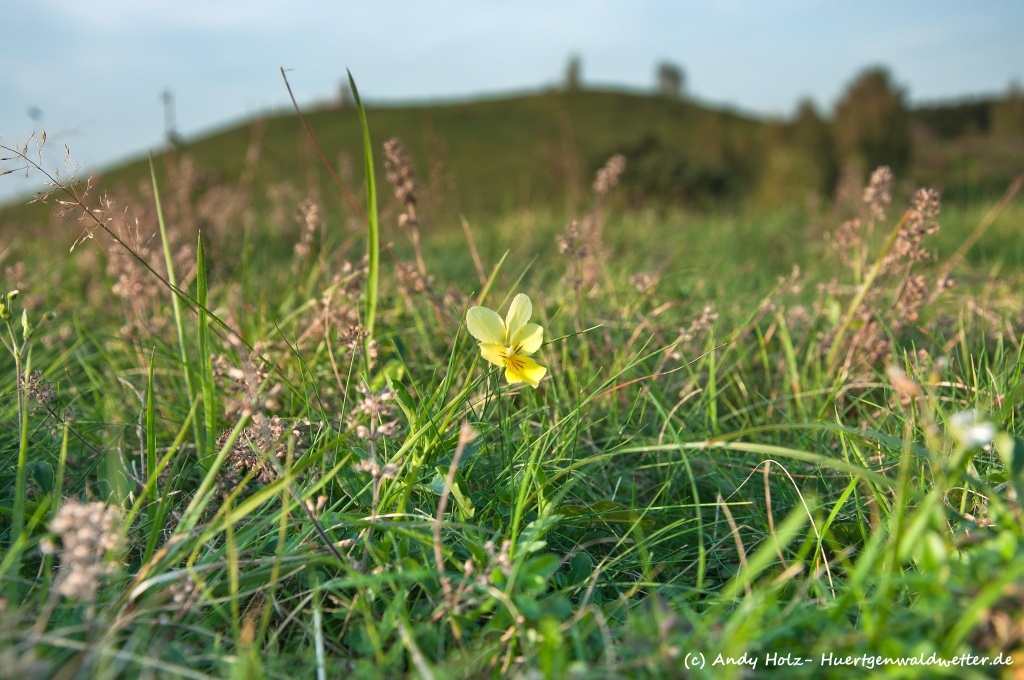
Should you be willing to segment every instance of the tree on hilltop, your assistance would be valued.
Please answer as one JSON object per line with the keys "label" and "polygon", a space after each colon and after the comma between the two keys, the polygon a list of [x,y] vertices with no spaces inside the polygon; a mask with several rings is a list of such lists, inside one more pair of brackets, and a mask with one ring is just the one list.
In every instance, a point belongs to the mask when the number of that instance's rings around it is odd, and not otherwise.
{"label": "tree on hilltop", "polygon": [[997,135],[1015,136],[1024,134],[1024,92],[1019,81],[1013,81],[1006,96],[993,104],[992,119],[992,132]]}
{"label": "tree on hilltop", "polygon": [[849,86],[836,107],[833,125],[837,145],[840,153],[860,166],[861,172],[865,174],[882,165],[889,165],[896,174],[907,167],[910,158],[911,144],[904,91],[893,83],[889,71],[883,67],[872,67],[862,72]]}
{"label": "tree on hilltop", "polygon": [[681,99],[685,83],[685,75],[682,68],[674,64],[667,62],[661,62],[657,68],[657,90],[658,94],[666,98],[676,100]]}
{"label": "tree on hilltop", "polygon": [[565,75],[564,87],[566,91],[571,92],[579,91],[581,89],[582,75],[582,64],[580,56],[573,53],[570,57],[567,63]]}
{"label": "tree on hilltop", "polygon": [[833,138],[827,122],[820,114],[812,101],[806,99],[801,101],[790,127],[792,143],[799,153],[808,160],[818,174],[817,183],[817,190],[826,195],[831,194],[838,176],[838,162]]}

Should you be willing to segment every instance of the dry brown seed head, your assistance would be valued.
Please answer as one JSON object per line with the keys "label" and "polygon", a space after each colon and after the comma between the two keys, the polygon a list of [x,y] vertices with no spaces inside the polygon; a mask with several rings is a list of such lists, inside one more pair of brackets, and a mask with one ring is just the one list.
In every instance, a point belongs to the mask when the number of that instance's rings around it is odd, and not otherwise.
{"label": "dry brown seed head", "polygon": [[407,204],[415,204],[415,198],[414,193],[417,187],[414,168],[410,157],[400,139],[394,137],[384,143],[385,166],[387,178],[394,188],[396,198],[401,202]]}
{"label": "dry brown seed head", "polygon": [[[377,393],[360,384],[357,389],[363,397],[350,412],[349,419],[353,425],[356,436],[365,440],[370,441],[393,436],[399,427],[399,421],[390,418],[395,414],[395,393],[386,387]],[[364,424],[364,417],[368,421]]]}
{"label": "dry brown seed head", "polygon": [[308,256],[312,252],[314,236],[321,226],[320,209],[318,203],[311,198],[306,198],[299,207],[298,218],[302,228],[299,241],[294,246],[294,252],[300,258]]}
{"label": "dry brown seed head", "polygon": [[596,174],[593,189],[596,196],[601,199],[607,196],[614,188],[618,186],[621,174],[624,172],[626,165],[626,158],[621,154],[616,154],[609,158],[605,164]]}
{"label": "dry brown seed head", "polygon": [[398,262],[396,268],[396,273],[398,277],[400,286],[408,293],[417,293],[422,294],[430,291],[434,283],[435,279],[433,275],[423,275],[416,269],[415,265]]}
{"label": "dry brown seed head", "polygon": [[861,223],[859,219],[851,219],[843,222],[836,231],[833,241],[833,246],[841,251],[845,257],[849,251],[859,248],[861,244]]}
{"label": "dry brown seed head", "polygon": [[891,191],[893,182],[893,174],[889,166],[881,166],[873,172],[868,185],[864,191],[863,199],[868,208],[870,217],[875,220],[886,220],[886,210],[892,199]]}
{"label": "dry brown seed head", "polygon": [[52,531],[61,537],[63,546],[61,553],[61,574],[58,578],[56,589],[58,593],[74,599],[91,599],[96,593],[101,578],[116,569],[116,563],[106,561],[107,553],[116,549],[120,541],[119,527],[121,514],[116,507],[97,502],[83,504],[75,500],[67,500],[56,514],[50,525]]}
{"label": "dry brown seed head", "polygon": [[56,398],[56,392],[48,379],[43,375],[41,371],[37,370],[31,373],[26,380],[23,376],[19,376],[22,386],[25,391],[26,396],[35,401],[46,406],[52,405]]}
{"label": "dry brown seed head", "polygon": [[629,284],[633,286],[640,293],[645,293],[653,287],[657,281],[657,278],[652,274],[645,272],[641,272],[630,276],[628,280]]}
{"label": "dry brown seed head", "polygon": [[939,225],[935,218],[939,215],[941,206],[938,192],[928,188],[921,188],[913,196],[911,208],[908,212],[906,221],[886,259],[886,264],[890,266],[901,261],[917,262],[931,260],[931,255],[922,245],[924,237],[933,234],[939,230]]}
{"label": "dry brown seed head", "polygon": [[886,375],[894,389],[898,394],[904,397],[915,398],[921,396],[922,393],[919,385],[910,378],[903,370],[896,366],[889,366],[886,370]]}

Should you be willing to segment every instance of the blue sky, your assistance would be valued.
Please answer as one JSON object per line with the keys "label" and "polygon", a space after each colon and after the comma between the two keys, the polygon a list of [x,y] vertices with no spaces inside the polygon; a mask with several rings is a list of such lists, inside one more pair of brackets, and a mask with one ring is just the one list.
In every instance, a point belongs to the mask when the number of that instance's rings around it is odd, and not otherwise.
{"label": "blue sky", "polygon": [[[23,143],[33,129],[48,131],[47,165],[61,161],[65,143],[84,172],[160,145],[164,126],[160,93],[169,88],[176,96],[177,127],[186,137],[288,104],[278,67],[285,67],[300,104],[334,97],[347,67],[351,69],[366,100],[374,102],[462,98],[543,87],[560,81],[570,54],[580,55],[585,85],[651,89],[657,62],[670,61],[684,67],[691,96],[758,114],[788,115],[800,99],[810,97],[827,113],[850,80],[867,65],[885,64],[914,103],[1004,92],[1012,81],[1024,78],[1024,2],[1017,0],[867,0],[853,1],[767,0],[617,0],[377,0],[360,2],[227,0],[157,2],[150,0],[11,0],[0,4],[0,136],[7,145]],[[0,177],[0,200],[39,186],[39,178]]]}

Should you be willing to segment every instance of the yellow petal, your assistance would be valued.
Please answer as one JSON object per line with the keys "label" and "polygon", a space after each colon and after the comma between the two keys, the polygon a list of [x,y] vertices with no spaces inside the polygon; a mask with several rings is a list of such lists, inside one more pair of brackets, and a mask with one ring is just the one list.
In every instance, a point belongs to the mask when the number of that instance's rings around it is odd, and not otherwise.
{"label": "yellow petal", "polygon": [[532,314],[532,303],[529,297],[524,294],[517,294],[513,300],[506,317],[505,326],[507,334],[507,342],[511,345],[512,338],[516,335],[521,328],[528,323]]}
{"label": "yellow petal", "polygon": [[510,358],[506,370],[506,378],[509,384],[514,384],[522,382],[526,382],[534,388],[538,387],[540,380],[545,376],[547,369],[529,358],[518,356]]}
{"label": "yellow petal", "polygon": [[512,354],[519,355],[530,355],[537,351],[543,342],[543,328],[537,324],[529,323],[520,328],[520,329],[511,340],[510,347]]}
{"label": "yellow petal", "polygon": [[466,318],[469,331],[472,336],[482,343],[493,343],[504,345],[506,332],[504,323],[499,315],[491,309],[480,306],[475,306],[468,310]]}
{"label": "yellow petal", "polygon": [[506,367],[507,350],[503,345],[496,343],[491,343],[481,342],[479,345],[482,357],[489,362],[500,367]]}

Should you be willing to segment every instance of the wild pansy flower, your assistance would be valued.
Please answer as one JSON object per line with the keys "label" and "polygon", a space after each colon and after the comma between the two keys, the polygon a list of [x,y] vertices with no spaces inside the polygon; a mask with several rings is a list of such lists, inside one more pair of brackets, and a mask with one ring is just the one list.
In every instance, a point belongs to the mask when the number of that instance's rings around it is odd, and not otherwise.
{"label": "wild pansy flower", "polygon": [[543,341],[543,329],[540,325],[528,322],[533,312],[530,298],[524,294],[519,294],[514,298],[504,322],[494,310],[480,306],[472,307],[467,313],[467,324],[470,334],[479,341],[481,354],[488,362],[505,369],[505,375],[509,385],[524,382],[536,388],[548,370],[528,357],[539,349]]}

